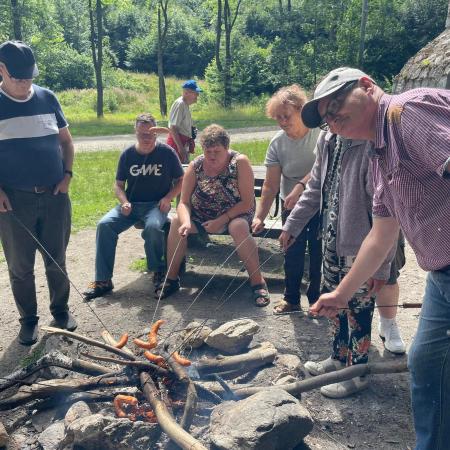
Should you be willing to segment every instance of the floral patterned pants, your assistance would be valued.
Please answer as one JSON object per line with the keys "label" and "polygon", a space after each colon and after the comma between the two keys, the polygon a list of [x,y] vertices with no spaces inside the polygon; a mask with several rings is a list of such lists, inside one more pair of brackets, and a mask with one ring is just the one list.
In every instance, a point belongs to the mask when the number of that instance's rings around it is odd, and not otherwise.
{"label": "floral patterned pants", "polygon": [[348,366],[356,364],[363,364],[368,362],[368,355],[371,339],[371,331],[375,300],[375,296],[371,297],[353,297],[349,303],[349,309],[343,310],[332,320],[330,320],[333,347],[332,358],[337,359]]}

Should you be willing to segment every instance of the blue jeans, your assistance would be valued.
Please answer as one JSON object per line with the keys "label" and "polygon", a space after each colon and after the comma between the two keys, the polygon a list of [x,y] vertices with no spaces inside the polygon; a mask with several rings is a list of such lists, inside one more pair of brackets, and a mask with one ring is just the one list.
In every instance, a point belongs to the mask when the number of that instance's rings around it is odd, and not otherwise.
{"label": "blue jeans", "polygon": [[444,450],[449,448],[448,430],[450,429],[450,336],[446,333],[450,333],[450,270],[446,271],[435,271],[428,274],[424,298],[417,332],[410,350],[408,360],[411,379],[411,393],[413,414],[416,434],[416,450]]}
{"label": "blue jeans", "polygon": [[158,202],[136,202],[132,204],[132,210],[129,216],[122,215],[120,205],[118,205],[107,213],[99,222],[97,226],[96,244],[95,281],[106,281],[112,278],[118,235],[132,226],[139,221],[144,221],[144,228],[142,232],[142,238],[146,241],[144,246],[147,260],[147,266],[149,271],[165,271],[165,237],[163,227],[167,220],[167,214],[160,211],[158,206]]}

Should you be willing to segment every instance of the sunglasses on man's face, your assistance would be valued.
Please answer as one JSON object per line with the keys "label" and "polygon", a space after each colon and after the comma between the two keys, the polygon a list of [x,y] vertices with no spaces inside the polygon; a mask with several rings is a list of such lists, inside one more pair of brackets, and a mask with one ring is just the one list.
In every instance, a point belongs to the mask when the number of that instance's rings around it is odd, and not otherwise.
{"label": "sunglasses on man's face", "polygon": [[335,119],[339,112],[342,108],[349,93],[353,90],[357,83],[357,81],[351,81],[345,85],[335,93],[328,103],[325,114],[322,116],[322,120],[320,124],[319,123],[319,128],[323,130],[328,130],[329,126],[328,122]]}

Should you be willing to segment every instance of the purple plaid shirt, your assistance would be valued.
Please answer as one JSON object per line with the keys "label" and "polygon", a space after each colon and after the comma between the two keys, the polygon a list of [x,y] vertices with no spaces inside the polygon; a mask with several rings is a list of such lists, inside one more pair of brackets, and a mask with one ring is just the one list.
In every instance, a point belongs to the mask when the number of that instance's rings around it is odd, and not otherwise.
{"label": "purple plaid shirt", "polygon": [[420,266],[425,270],[438,270],[450,265],[450,174],[445,170],[450,160],[450,91],[437,89],[419,88],[397,95],[392,96],[385,94],[380,98],[376,121],[376,135],[373,156],[374,195],[373,204],[373,216],[395,217],[414,251]]}

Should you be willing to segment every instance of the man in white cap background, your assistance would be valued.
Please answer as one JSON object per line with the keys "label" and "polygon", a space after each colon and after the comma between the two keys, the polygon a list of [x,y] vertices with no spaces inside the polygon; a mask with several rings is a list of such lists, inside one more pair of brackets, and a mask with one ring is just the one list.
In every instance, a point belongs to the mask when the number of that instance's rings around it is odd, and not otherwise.
{"label": "man in white cap background", "polygon": [[195,80],[187,80],[182,86],[183,90],[182,95],[172,104],[169,117],[169,125],[170,134],[167,140],[167,144],[174,148],[183,164],[189,163],[189,154],[194,152],[195,145],[196,129],[193,124],[193,120],[189,106],[197,102],[199,94],[202,90]]}
{"label": "man in white cap background", "polygon": [[[74,147],[67,123],[58,101],[52,92],[33,84],[33,79],[39,74],[31,48],[19,41],[7,41],[0,45],[0,73],[2,80],[0,84],[0,237],[8,267],[12,291],[20,316],[21,325],[18,340],[22,345],[31,345],[38,340],[38,319],[34,268],[36,249],[41,252],[44,260],[50,299],[50,310],[54,318],[51,325],[70,330],[77,329],[76,321],[68,309],[70,285],[65,272],[65,255],[71,228],[71,206],[68,194],[74,156]],[[38,239],[45,251],[38,245],[33,237]]]}
{"label": "man in white cap background", "polygon": [[441,89],[419,88],[397,95],[388,95],[367,75],[355,69],[340,68],[330,72],[315,90],[314,99],[304,106],[302,116],[304,123],[311,128],[326,124],[331,132],[353,139],[364,139],[373,142],[372,156],[374,180],[373,227],[363,243],[351,270],[334,291],[323,295],[311,309],[312,314],[334,316],[340,308],[348,308],[348,300],[363,282],[369,279],[382,263],[397,238],[400,226],[415,253],[420,267],[429,272],[417,331],[408,358],[411,380],[411,396],[416,435],[416,450],[443,450],[449,447],[446,432],[450,426],[450,91]]}

